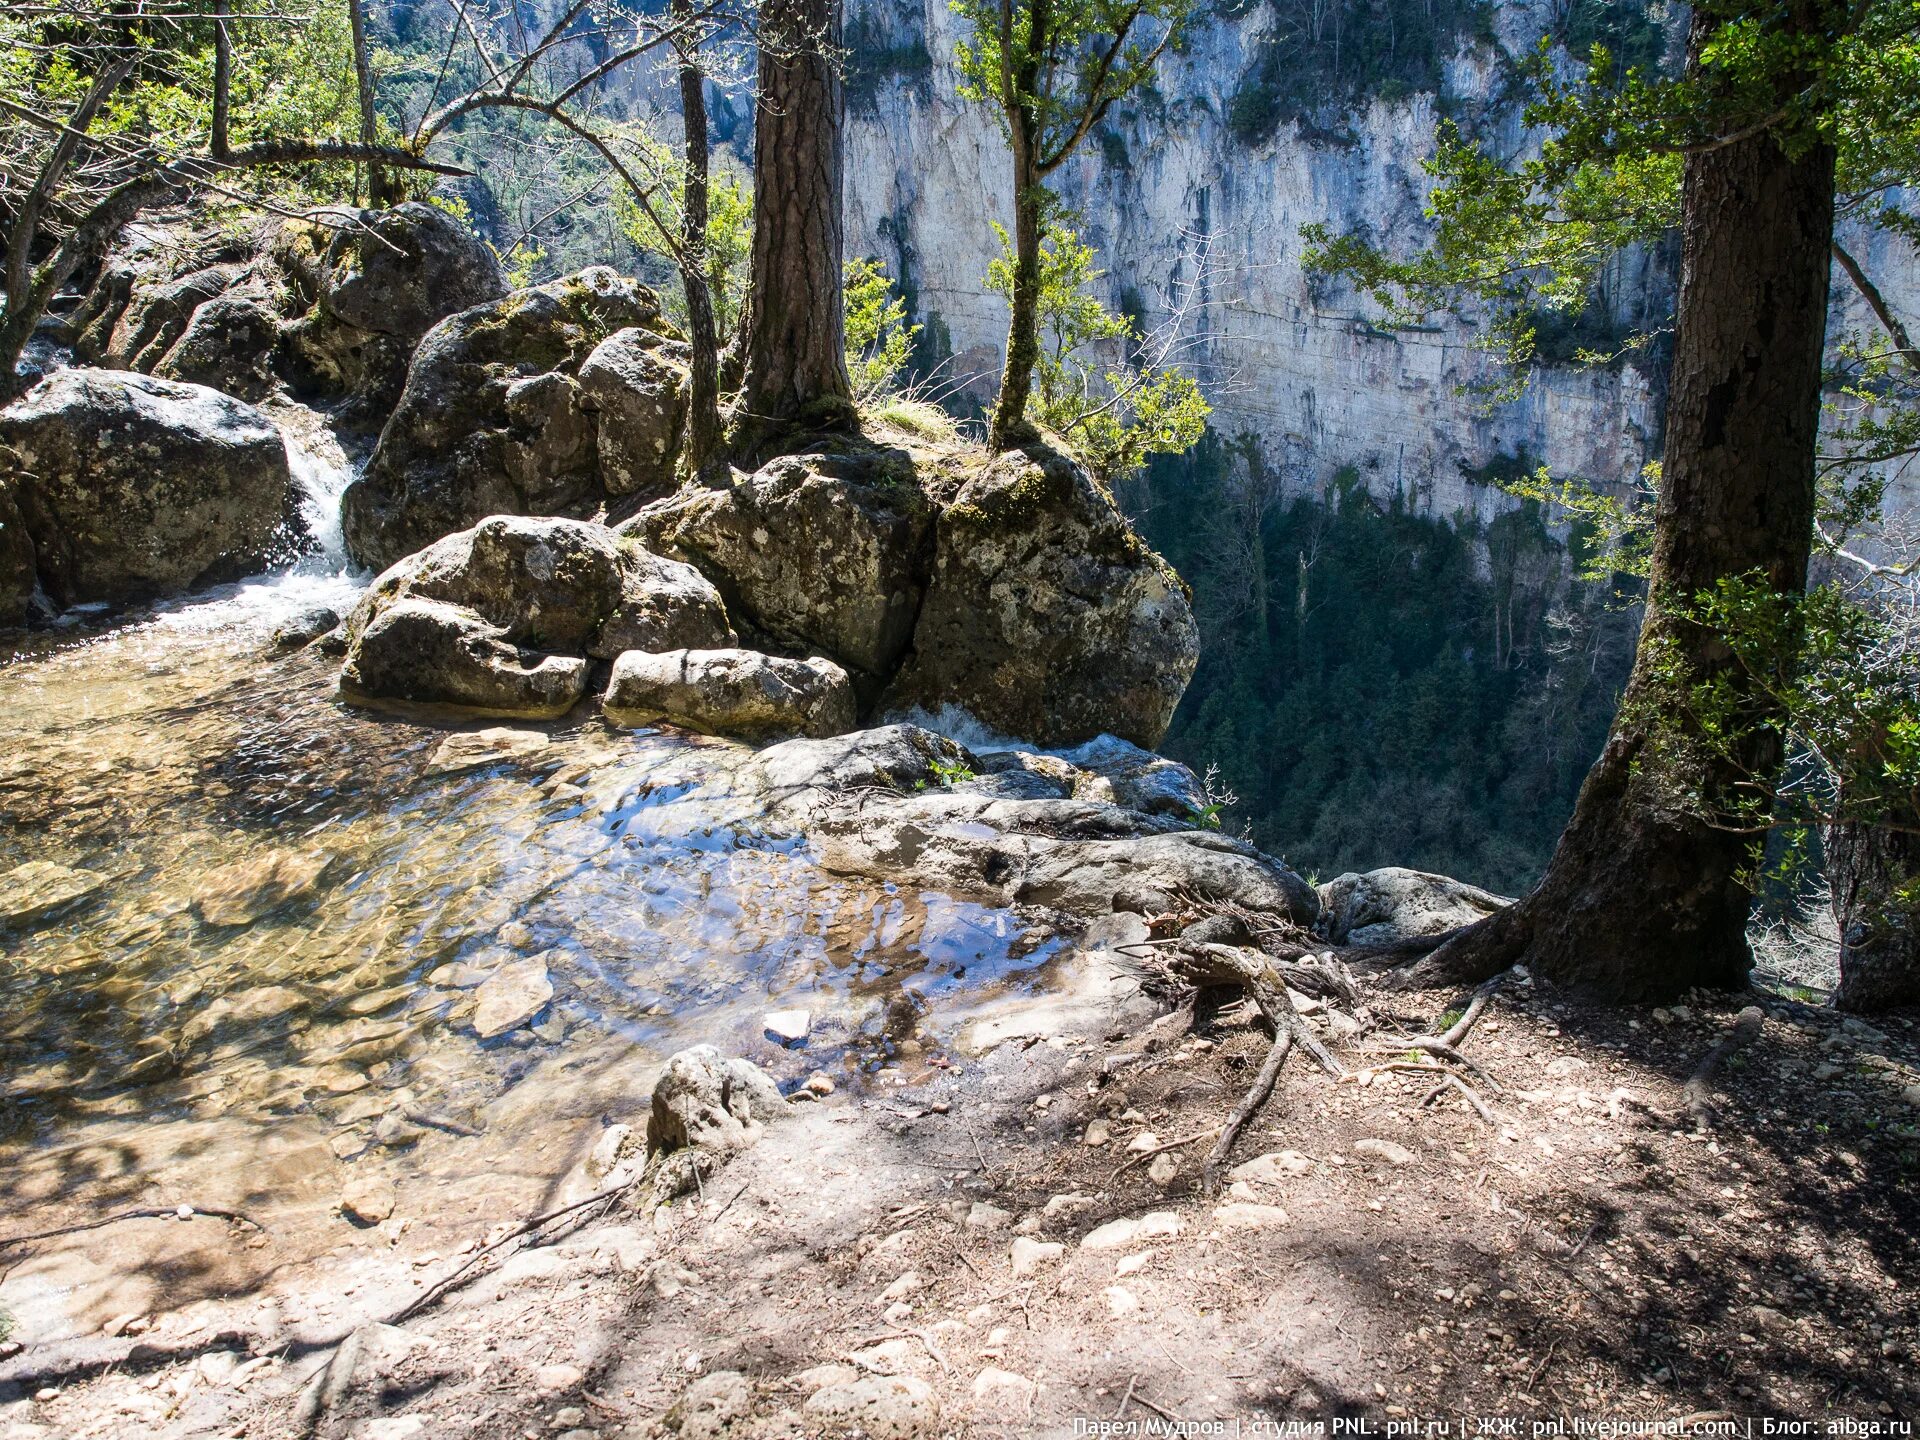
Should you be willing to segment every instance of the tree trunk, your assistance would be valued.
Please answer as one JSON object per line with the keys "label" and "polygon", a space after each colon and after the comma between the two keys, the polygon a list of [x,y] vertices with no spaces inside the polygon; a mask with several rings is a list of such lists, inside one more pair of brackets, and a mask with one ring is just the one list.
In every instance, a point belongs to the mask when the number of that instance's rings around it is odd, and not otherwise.
{"label": "tree trunk", "polygon": [[762,6],[754,164],[755,223],[751,256],[751,313],[741,418],[744,432],[759,432],[799,424],[846,424],[854,418],[851,385],[845,361],[843,298],[843,89],[838,67],[840,16],[838,0],[769,0]]}
{"label": "tree trunk", "polygon": [[[719,442],[719,348],[708,273],[709,184],[710,172],[708,122],[704,92],[705,75],[691,53],[683,53],[677,72],[683,116],[685,174],[681,238],[681,277],[689,318],[690,366],[689,409],[685,467],[698,476],[713,458]],[[692,0],[670,0],[669,15],[674,24],[687,25],[691,22]]]}
{"label": "tree trunk", "polygon": [[215,30],[215,57],[209,150],[214,159],[225,159],[230,152],[231,50],[231,40],[228,24],[228,0],[214,0],[212,8]]}
{"label": "tree trunk", "polygon": [[[1531,895],[1444,945],[1412,972],[1416,981],[1484,977],[1523,959],[1553,981],[1608,999],[1639,1000],[1671,996],[1692,986],[1739,987],[1751,964],[1744,934],[1751,900],[1742,878],[1756,860],[1760,839],[1713,820],[1732,811],[1741,783],[1777,776],[1781,757],[1769,710],[1744,682],[1722,643],[1674,614],[1722,579],[1758,572],[1779,593],[1803,590],[1809,557],[1833,204],[1834,152],[1817,144],[1795,159],[1765,132],[1688,157],[1683,188],[1683,262],[1665,450],[1647,609],[1634,671],[1604,752],[1589,774],[1545,875]],[[1694,748],[1686,690],[1709,681],[1727,684],[1743,699],[1740,754],[1722,763]]]}
{"label": "tree trunk", "polygon": [[1826,834],[1826,856],[1833,911],[1840,935],[1840,980],[1833,1000],[1837,1008],[1862,1014],[1920,1005],[1920,834],[1878,825],[1832,826]]}
{"label": "tree trunk", "polygon": [[1015,259],[1010,307],[1011,311],[1003,378],[989,430],[989,447],[998,452],[1033,438],[1034,430],[1024,416],[1039,355],[1038,319],[1043,192],[1034,159],[1034,138],[1023,132],[1025,116],[1013,126],[1015,223],[1014,228]]}
{"label": "tree trunk", "polygon": [[[362,144],[375,144],[376,128],[375,96],[364,12],[366,0],[348,0],[352,49],[357,88],[359,115],[359,136]],[[395,198],[386,171],[376,164],[368,165],[368,202],[375,208],[385,207]]]}

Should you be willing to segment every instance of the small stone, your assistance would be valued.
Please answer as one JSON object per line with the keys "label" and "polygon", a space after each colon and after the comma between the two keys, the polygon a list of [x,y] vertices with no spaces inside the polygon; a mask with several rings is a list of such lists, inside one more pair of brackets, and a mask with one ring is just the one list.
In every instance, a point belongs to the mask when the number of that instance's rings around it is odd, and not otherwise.
{"label": "small stone", "polygon": [[1106,1288],[1101,1292],[1107,1301],[1110,1313],[1115,1318],[1121,1318],[1134,1312],[1139,1308],[1139,1300],[1133,1291],[1117,1284]]}
{"label": "small stone", "polygon": [[1144,1153],[1152,1151],[1158,1148],[1160,1143],[1157,1136],[1149,1131],[1143,1131],[1135,1136],[1126,1147],[1126,1153]]}
{"label": "small stone", "polygon": [[1352,1147],[1354,1153],[1398,1167],[1412,1164],[1416,1158],[1411,1151],[1393,1141],[1379,1138],[1368,1137],[1355,1142]]}
{"label": "small stone", "polygon": [[479,988],[473,1024],[480,1039],[494,1038],[527,1023],[551,1001],[554,994],[545,955],[501,965]]}
{"label": "small stone", "polygon": [[1109,1121],[1104,1118],[1096,1118],[1087,1125],[1082,1142],[1089,1147],[1099,1147],[1108,1144],[1112,1135]]}
{"label": "small stone", "polygon": [[1920,1108],[1920,1083],[1906,1085],[1902,1092],[1902,1099],[1908,1106]]}
{"label": "small stone", "polygon": [[804,1085],[806,1090],[818,1096],[825,1097],[835,1093],[836,1086],[834,1080],[825,1074],[816,1072],[807,1079]]}
{"label": "small stone", "polygon": [[1150,1249],[1123,1257],[1115,1263],[1115,1277],[1123,1277],[1139,1272],[1156,1257],[1157,1252]]}
{"label": "small stone", "polygon": [[354,1223],[363,1227],[376,1225],[388,1219],[393,1213],[397,1200],[396,1188],[390,1180],[374,1171],[353,1175],[342,1191],[341,1208],[343,1216]]}
{"label": "small stone", "polygon": [[1024,1418],[1032,1404],[1036,1387],[1032,1381],[1023,1376],[993,1367],[987,1367],[980,1372],[973,1383],[972,1394],[976,1408],[994,1411],[1015,1410],[1019,1418]]}
{"label": "small stone", "polygon": [[31,861],[0,875],[0,924],[26,921],[50,915],[97,893],[106,883],[106,878],[92,871],[67,867],[44,861]]}
{"label": "small stone", "polygon": [[893,1304],[884,1312],[883,1317],[887,1323],[897,1325],[903,1323],[911,1317],[913,1313],[912,1306],[904,1301],[898,1301]]}
{"label": "small stone", "polygon": [[993,1230],[1004,1228],[1010,1223],[1011,1217],[1009,1212],[984,1201],[975,1201],[968,1212],[965,1223],[971,1228]]}
{"label": "small stone", "polygon": [[888,1301],[899,1300],[919,1289],[922,1282],[916,1271],[908,1270],[895,1279],[882,1293],[881,1298]]}
{"label": "small stone", "polygon": [[1172,1212],[1154,1212],[1138,1218],[1124,1218],[1108,1222],[1087,1234],[1081,1241],[1082,1248],[1098,1251],[1125,1248],[1139,1239],[1174,1236],[1182,1229],[1179,1216]]}
{"label": "small stone", "polygon": [[1289,1223],[1289,1215],[1280,1207],[1235,1201],[1218,1206],[1214,1212],[1215,1219],[1223,1228],[1244,1229],[1278,1228]]}
{"label": "small stone", "polygon": [[1013,1240],[1011,1252],[1012,1275],[1018,1280],[1036,1272],[1042,1266],[1056,1262],[1064,1255],[1064,1245],[1058,1242],[1037,1241],[1023,1236]]}
{"label": "small stone", "polygon": [[767,1038],[785,1046],[793,1047],[804,1044],[810,1035],[811,1016],[809,1011],[804,1009],[786,1009],[766,1013],[763,1020],[764,1032]]}
{"label": "small stone", "polygon": [[914,1377],[877,1375],[819,1388],[803,1406],[809,1416],[836,1429],[857,1431],[876,1440],[897,1440],[931,1431],[939,1424],[939,1405],[931,1385]]}
{"label": "small stone", "polygon": [[1837,1078],[1842,1072],[1840,1065],[1829,1062],[1823,1062],[1815,1066],[1811,1073],[1811,1078],[1815,1081],[1822,1082]]}
{"label": "small stone", "polygon": [[551,743],[548,736],[541,732],[502,727],[492,727],[478,732],[450,735],[441,743],[428,763],[428,774],[448,773],[494,763],[524,759],[545,751]]}
{"label": "small stone", "polygon": [[1055,1097],[1050,1092],[1035,1097],[1032,1103],[1034,1109],[1044,1112],[1052,1107]]}
{"label": "small stone", "polygon": [[553,1393],[574,1389],[582,1384],[585,1378],[582,1370],[571,1364],[557,1363],[543,1366],[536,1371],[535,1382],[538,1389],[544,1392]]}
{"label": "small stone", "polygon": [[1070,1216],[1090,1207],[1092,1202],[1089,1197],[1076,1192],[1051,1195],[1043,1207],[1043,1212],[1047,1217]]}
{"label": "small stone", "polygon": [[1148,1169],[1148,1176],[1152,1182],[1164,1188],[1170,1186],[1179,1174],[1179,1161],[1169,1152],[1163,1152],[1154,1159]]}

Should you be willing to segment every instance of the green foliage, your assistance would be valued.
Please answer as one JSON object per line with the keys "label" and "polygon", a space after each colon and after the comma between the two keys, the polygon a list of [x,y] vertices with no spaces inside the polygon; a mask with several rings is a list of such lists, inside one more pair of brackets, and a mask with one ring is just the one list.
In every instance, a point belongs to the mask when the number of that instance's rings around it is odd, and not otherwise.
{"label": "green foliage", "polygon": [[847,261],[844,268],[844,298],[847,365],[856,400],[865,404],[894,389],[901,374],[908,368],[920,326],[908,323],[906,304],[893,285],[882,263],[871,258]]}
{"label": "green foliage", "polygon": [[[739,164],[719,154],[708,178],[707,277],[717,332],[723,341],[737,327],[749,284],[753,218],[752,179]],[[642,206],[624,185],[616,190],[614,206],[621,230],[639,253],[668,259],[682,224],[686,173],[678,155],[668,142],[631,126],[621,136],[630,168],[642,179],[653,181],[650,210]],[[678,320],[684,320],[684,296],[670,291],[668,306]]]}
{"label": "green foliage", "polygon": [[1360,0],[1360,4],[1300,5],[1268,0],[1271,21],[1225,108],[1229,131],[1245,145],[1268,140],[1282,124],[1333,107],[1345,108],[1370,96],[1392,102],[1418,92],[1439,93],[1444,63],[1465,38],[1480,33],[1491,7],[1486,0]]}
{"label": "green foliage", "polygon": [[1197,768],[1216,760],[1256,843],[1324,876],[1392,862],[1457,875],[1510,895],[1523,892],[1538,877],[1602,741],[1630,662],[1638,616],[1608,587],[1567,582],[1566,561],[1539,516],[1516,511],[1491,535],[1374,502],[1349,471],[1320,498],[1283,499],[1255,444],[1231,446],[1211,434],[1187,456],[1154,461],[1134,510],[1144,536],[1191,583],[1204,639],[1199,667],[1162,748]]}
{"label": "green foliage", "polygon": [[[1048,172],[1070,153],[1113,104],[1148,81],[1161,50],[1174,41],[1193,8],[1193,0],[1007,0],[950,0],[951,8],[972,30],[955,48],[964,98],[994,106],[1003,126],[1029,130],[1041,174]],[[1163,27],[1157,40],[1149,44],[1142,26],[1156,21]]]}
{"label": "green foliage", "polygon": [[[1743,767],[1755,723],[1774,732],[1793,761],[1778,780],[1771,772],[1750,774],[1729,793],[1685,796],[1686,803],[1716,824],[1757,833],[1780,830],[1789,838],[1782,864],[1792,865],[1803,855],[1809,834],[1836,822],[1909,824],[1920,811],[1920,650],[1878,609],[1864,604],[1837,585],[1820,585],[1800,594],[1782,595],[1758,573],[1728,578],[1678,612],[1678,619],[1709,632],[1732,653],[1736,667],[1702,681],[1691,671],[1678,644],[1667,638],[1653,655],[1664,703],[1654,739],[1667,750],[1690,750],[1736,770]],[[1659,758],[1663,770],[1685,774],[1697,756],[1668,754]]]}
{"label": "green foliage", "polygon": [[[1150,455],[1183,453],[1200,440],[1211,410],[1194,378],[1172,365],[1155,362],[1142,348],[1145,339],[1133,320],[1109,311],[1090,289],[1105,274],[1095,267],[1094,253],[1070,227],[1050,226],[1041,245],[1038,317],[1042,347],[1036,370],[1032,414],[1038,423],[1060,435],[1097,476],[1110,484],[1137,474]],[[990,264],[986,288],[1011,299],[1015,264],[1012,243],[1004,228],[996,225],[1003,254]],[[1103,363],[1101,356],[1124,356],[1122,363]]]}

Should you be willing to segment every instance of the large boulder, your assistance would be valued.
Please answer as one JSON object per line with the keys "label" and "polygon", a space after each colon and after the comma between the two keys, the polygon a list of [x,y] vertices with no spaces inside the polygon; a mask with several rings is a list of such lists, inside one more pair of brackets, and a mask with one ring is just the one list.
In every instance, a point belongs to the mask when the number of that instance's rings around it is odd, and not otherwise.
{"label": "large boulder", "polygon": [[687,407],[689,368],[654,331],[635,327],[618,331],[597,346],[578,370],[580,405],[593,416],[600,485],[609,496],[656,495],[672,489]]}
{"label": "large boulder", "polygon": [[0,480],[0,627],[19,626],[28,619],[37,582],[34,547],[14,491],[16,480]]}
{"label": "large boulder", "polygon": [[958,707],[994,730],[1046,745],[1074,745],[1106,732],[1149,748],[1160,742],[1197,663],[1199,638],[1185,586],[1171,568],[1142,542],[1110,498],[1075,463],[1053,452],[1008,452],[971,476],[938,517],[932,575],[914,632],[912,654],[886,694],[885,708],[900,710]]}
{"label": "large boulder", "polygon": [[647,1151],[657,1154],[692,1148],[724,1153],[747,1149],[763,1135],[766,1126],[788,1115],[789,1105],[770,1076],[751,1062],[735,1057],[723,1057],[715,1047],[703,1043],[671,1055],[653,1092],[646,1134]]}
{"label": "large boulder", "polygon": [[664,722],[711,733],[744,736],[791,734],[819,737],[850,731],[857,721],[852,690],[845,670],[826,658],[791,659],[738,648],[677,650],[661,653],[628,651],[616,659],[604,704],[606,719],[619,726],[634,727]]}
{"label": "large boulder", "polygon": [[353,700],[432,702],[505,717],[564,714],[585,693],[589,658],[609,658],[629,643],[708,646],[730,644],[734,638],[718,594],[693,568],[652,554],[603,526],[561,518],[495,516],[445,538],[392,566],[373,583],[346,622],[342,694]]}
{"label": "large boulder", "polygon": [[61,605],[96,601],[123,602],[169,595],[257,571],[290,545],[298,512],[285,447],[277,427],[252,406],[208,388],[125,372],[68,368],[45,379],[0,414],[0,490],[9,491],[31,539],[40,584]]}
{"label": "large boulder", "polygon": [[853,671],[883,679],[891,675],[909,646],[931,567],[934,511],[903,458],[884,453],[852,456],[817,454],[781,457],[723,490],[691,489],[646,508],[624,526],[657,550],[687,559],[708,574],[728,597],[737,620],[767,642],[792,649],[822,651]]}
{"label": "large boulder", "polygon": [[591,511],[604,500],[594,419],[576,372],[603,340],[631,326],[659,332],[664,325],[655,293],[602,266],[452,315],[430,330],[414,354],[403,392],[365,471],[344,496],[343,521],[348,550],[359,563],[382,567],[488,515],[566,515]]}
{"label": "large boulder", "polygon": [[507,287],[491,250],[452,215],[430,205],[410,202],[386,211],[327,206],[304,215],[270,219],[251,232],[164,219],[142,219],[123,233],[67,327],[76,355],[105,365],[210,386],[252,401],[287,386],[306,397],[334,407],[336,424],[379,424],[397,401],[414,345],[442,317],[504,296]]}
{"label": "large boulder", "polygon": [[1511,900],[1449,877],[1398,867],[1387,867],[1362,874],[1345,873],[1319,887],[1322,931],[1336,944],[1381,945],[1448,932],[1476,922],[1511,904]]}

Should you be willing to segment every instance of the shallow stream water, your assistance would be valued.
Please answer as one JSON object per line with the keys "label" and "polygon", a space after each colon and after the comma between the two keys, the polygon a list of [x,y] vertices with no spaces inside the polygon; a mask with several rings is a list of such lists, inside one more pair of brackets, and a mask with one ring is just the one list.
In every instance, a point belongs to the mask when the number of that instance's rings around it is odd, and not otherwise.
{"label": "shallow stream water", "polygon": [[[760,1060],[787,1086],[823,1068],[844,1086],[905,1087],[962,1058],[952,1044],[976,1007],[1035,989],[1064,942],[1004,910],[826,875],[802,837],[775,827],[743,746],[670,732],[619,733],[590,718],[541,726],[550,743],[522,759],[447,771],[432,763],[447,735],[482,724],[353,710],[334,697],[335,660],[271,648],[275,625],[318,604],[346,611],[361,585],[340,559],[336,504],[347,477],[337,460],[301,454],[296,463],[320,549],[272,575],[88,630],[84,624],[30,638],[0,670],[0,875],[35,861],[79,871],[92,890],[58,911],[0,926],[0,1212],[60,1219],[122,1205],[221,1204],[290,1214],[331,1244],[347,1233],[331,1211],[347,1178],[371,1170],[400,1184],[430,1180],[450,1196],[496,1193],[503,1203],[550,1191],[608,1120],[635,1120],[658,1063],[680,1046],[705,1040]],[[44,1336],[82,1332],[115,1306],[151,1304],[80,1268],[19,1268],[0,1287],[0,1302]],[[526,1022],[483,1040],[475,1010],[502,967],[544,974],[553,994]],[[761,1033],[768,1010],[807,1009],[814,1027],[804,1047],[785,1049]]]}

